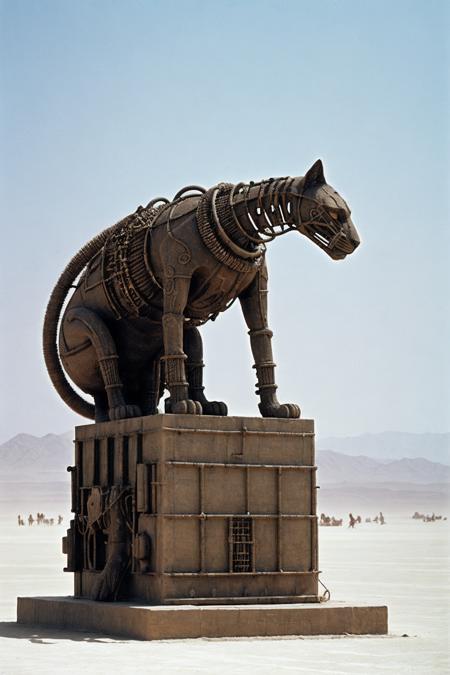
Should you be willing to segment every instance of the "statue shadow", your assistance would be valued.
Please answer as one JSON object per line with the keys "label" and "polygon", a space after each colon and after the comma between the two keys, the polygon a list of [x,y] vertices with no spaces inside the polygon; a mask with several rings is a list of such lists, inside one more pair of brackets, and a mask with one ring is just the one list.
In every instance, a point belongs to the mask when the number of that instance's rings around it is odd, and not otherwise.
{"label": "statue shadow", "polygon": [[23,640],[27,640],[32,643],[37,644],[52,644],[56,641],[61,640],[68,640],[76,642],[105,643],[105,644],[113,642],[118,643],[126,643],[128,640],[111,635],[71,630],[66,628],[50,627],[46,627],[29,624],[20,624],[16,622],[0,622],[0,638],[5,638]]}

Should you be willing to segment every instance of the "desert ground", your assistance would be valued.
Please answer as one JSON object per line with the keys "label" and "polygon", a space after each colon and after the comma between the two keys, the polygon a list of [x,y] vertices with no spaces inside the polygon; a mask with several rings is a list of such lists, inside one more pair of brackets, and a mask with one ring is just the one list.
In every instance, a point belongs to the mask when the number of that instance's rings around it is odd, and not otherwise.
{"label": "desert ground", "polygon": [[107,636],[15,625],[16,597],[32,595],[70,595],[72,591],[72,575],[63,573],[64,557],[61,552],[61,542],[70,514],[48,502],[46,513],[50,516],[65,515],[62,525],[17,527],[17,514],[9,509],[0,518],[1,587],[0,592],[0,672],[5,675],[63,672],[67,675],[73,673],[279,673],[448,673],[448,650],[449,530],[448,521],[425,522],[413,520],[410,516],[385,513],[386,525],[364,522],[350,529],[345,518],[343,527],[320,527],[320,564],[323,581],[331,591],[333,600],[360,603],[387,604],[389,608],[389,635],[380,637],[344,637],[189,640],[142,642]]}

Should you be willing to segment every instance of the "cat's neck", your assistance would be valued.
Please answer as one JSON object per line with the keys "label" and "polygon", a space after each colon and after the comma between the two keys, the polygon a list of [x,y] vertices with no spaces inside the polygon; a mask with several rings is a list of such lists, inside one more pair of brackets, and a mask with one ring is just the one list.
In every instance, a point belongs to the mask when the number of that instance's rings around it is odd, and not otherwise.
{"label": "cat's neck", "polygon": [[301,197],[302,189],[302,178],[278,178],[264,181],[236,186],[229,196],[230,207],[233,217],[232,237],[241,245],[247,248],[252,241],[254,245],[270,240],[298,227],[298,202]]}

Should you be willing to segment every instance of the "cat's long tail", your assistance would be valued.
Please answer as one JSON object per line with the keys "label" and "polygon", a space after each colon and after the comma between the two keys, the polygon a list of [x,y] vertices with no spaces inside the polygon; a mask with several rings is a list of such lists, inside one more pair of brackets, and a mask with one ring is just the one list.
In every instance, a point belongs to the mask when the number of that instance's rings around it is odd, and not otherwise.
{"label": "cat's long tail", "polygon": [[90,419],[95,419],[95,410],[94,405],[85,400],[76,392],[68,381],[62,368],[58,350],[57,341],[58,327],[62,309],[68,293],[83,270],[92,257],[100,250],[109,236],[117,229],[123,226],[130,216],[128,216],[100,233],[83,246],[67,265],[54,288],[47,306],[43,328],[43,352],[48,374],[56,390],[67,405],[77,413]]}

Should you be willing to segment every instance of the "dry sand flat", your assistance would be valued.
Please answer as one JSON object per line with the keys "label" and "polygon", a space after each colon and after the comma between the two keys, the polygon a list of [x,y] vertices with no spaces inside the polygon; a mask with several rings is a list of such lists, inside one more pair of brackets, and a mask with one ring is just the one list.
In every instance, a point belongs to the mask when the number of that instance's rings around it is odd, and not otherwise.
{"label": "dry sand flat", "polygon": [[449,549],[448,526],[446,522],[424,523],[404,518],[389,519],[389,513],[386,526],[363,524],[354,530],[343,528],[320,528],[320,556],[323,581],[331,588],[335,600],[389,605],[390,635],[385,637],[309,638],[162,641],[152,642],[127,641],[103,636],[14,625],[16,595],[66,595],[71,593],[71,576],[60,572],[65,559],[59,552],[64,526],[49,528],[17,528],[13,517],[2,519],[0,539],[1,568],[0,641],[0,673],[7,675],[31,673],[254,673],[296,672],[301,673],[448,673],[448,565]]}

